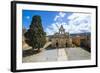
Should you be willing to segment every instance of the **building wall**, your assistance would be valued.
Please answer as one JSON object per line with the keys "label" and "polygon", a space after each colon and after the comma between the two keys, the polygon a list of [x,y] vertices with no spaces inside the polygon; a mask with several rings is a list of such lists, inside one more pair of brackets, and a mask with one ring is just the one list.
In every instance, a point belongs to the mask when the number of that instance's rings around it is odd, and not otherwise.
{"label": "building wall", "polygon": [[66,36],[62,36],[64,37],[55,37],[51,39],[52,45],[52,47],[57,47],[56,43],[58,43],[58,47],[62,47],[60,48],[66,47],[70,47],[71,45],[71,41],[72,43],[71,39]]}

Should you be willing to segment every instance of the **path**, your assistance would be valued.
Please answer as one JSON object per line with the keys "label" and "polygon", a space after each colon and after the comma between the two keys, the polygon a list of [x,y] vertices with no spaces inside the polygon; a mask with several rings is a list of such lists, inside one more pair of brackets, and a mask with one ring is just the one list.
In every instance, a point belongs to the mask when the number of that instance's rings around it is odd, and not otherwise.
{"label": "path", "polygon": [[87,51],[79,47],[74,47],[76,48],[66,48],[65,51],[67,52],[68,60],[84,60],[91,59],[91,53],[90,53]]}
{"label": "path", "polygon": [[40,53],[33,55],[25,57],[23,57],[23,62],[42,62],[55,61],[61,61],[74,60],[86,60],[91,58],[91,53],[90,53],[79,47],[74,47],[76,48],[63,48],[55,49],[57,48],[48,50],[47,49],[43,49]]}
{"label": "path", "polygon": [[62,49],[58,49],[46,50],[47,49],[43,50],[41,50],[43,51],[37,54],[25,57],[23,57],[23,62],[39,62],[52,61],[63,61],[67,60],[67,56],[63,48]]}

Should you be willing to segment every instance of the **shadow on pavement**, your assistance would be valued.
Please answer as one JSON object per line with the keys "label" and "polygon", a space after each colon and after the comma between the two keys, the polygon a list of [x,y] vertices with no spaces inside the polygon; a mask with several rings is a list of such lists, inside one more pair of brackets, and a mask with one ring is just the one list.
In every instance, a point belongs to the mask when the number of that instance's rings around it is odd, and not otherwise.
{"label": "shadow on pavement", "polygon": [[91,48],[87,48],[83,47],[81,48],[89,52],[90,54],[91,52]]}
{"label": "shadow on pavement", "polygon": [[41,51],[30,49],[28,50],[24,50],[22,51],[23,57],[31,56],[32,55],[37,54]]}

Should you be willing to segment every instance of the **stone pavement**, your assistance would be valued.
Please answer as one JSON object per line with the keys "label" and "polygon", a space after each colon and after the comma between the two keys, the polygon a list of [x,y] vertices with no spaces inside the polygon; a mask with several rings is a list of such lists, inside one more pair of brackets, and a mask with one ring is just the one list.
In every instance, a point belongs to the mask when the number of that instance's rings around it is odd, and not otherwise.
{"label": "stone pavement", "polygon": [[63,48],[61,49],[53,49],[49,50],[43,49],[40,53],[33,55],[25,57],[23,57],[23,62],[40,62],[53,61],[63,61],[67,60],[67,56],[64,49]]}
{"label": "stone pavement", "polygon": [[56,49],[58,48],[54,49],[48,49],[50,50],[45,49],[42,49],[42,51],[40,53],[25,57],[23,57],[22,61],[25,62],[43,62],[56,61],[62,61],[75,60],[86,60],[91,58],[91,53],[90,53],[79,47],[75,47],[77,48],[62,48]]}
{"label": "stone pavement", "polygon": [[68,60],[68,58],[67,54],[65,50],[65,48],[60,48],[62,49],[58,49],[58,61],[64,61]]}
{"label": "stone pavement", "polygon": [[68,60],[86,60],[91,59],[91,53],[90,53],[87,51],[79,47],[74,47],[76,48],[66,48],[65,51],[67,52]]}

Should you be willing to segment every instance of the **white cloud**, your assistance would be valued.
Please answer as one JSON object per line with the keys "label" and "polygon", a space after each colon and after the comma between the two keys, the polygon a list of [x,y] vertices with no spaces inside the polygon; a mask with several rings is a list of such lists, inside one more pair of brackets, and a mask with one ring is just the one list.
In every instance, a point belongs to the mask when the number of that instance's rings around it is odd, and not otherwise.
{"label": "white cloud", "polygon": [[55,16],[54,21],[56,21],[59,17],[57,14],[56,17]]}
{"label": "white cloud", "polygon": [[57,23],[54,23],[47,27],[49,28],[46,28],[46,31],[47,35],[52,35],[57,32],[59,32],[59,28],[60,28],[62,24],[66,32],[70,31],[69,30],[68,24],[64,22],[60,23],[56,22]]}
{"label": "white cloud", "polygon": [[[80,13],[72,13],[70,16],[66,17],[67,13],[60,12],[59,14],[55,16],[54,21],[54,23],[53,23],[49,26],[46,28],[47,35],[52,35],[56,32],[58,32],[58,28],[59,29],[62,24],[66,32],[72,33],[76,33],[89,32],[91,31],[91,18],[90,14]],[[66,22],[62,20],[65,19],[66,19]]]}
{"label": "white cloud", "polygon": [[59,12],[59,14],[55,16],[54,21],[62,21],[62,18],[65,17],[66,13],[62,12]]}
{"label": "white cloud", "polygon": [[67,13],[61,12],[58,14],[62,17],[64,17],[66,14]]}
{"label": "white cloud", "polygon": [[46,28],[46,34],[49,35],[53,35],[54,34],[52,30],[50,28]]}
{"label": "white cloud", "polygon": [[26,16],[26,19],[30,19],[30,16]]}
{"label": "white cloud", "polygon": [[76,13],[74,13],[68,17],[69,21],[69,25],[71,25],[71,31],[68,32],[72,33],[76,33],[89,32],[91,31],[91,19],[90,14]]}
{"label": "white cloud", "polygon": [[[52,35],[57,32],[58,32],[58,28],[59,27],[58,23],[54,23],[49,26],[48,27],[47,29],[46,27],[46,31],[47,35]],[[58,25],[58,27],[56,26]]]}

